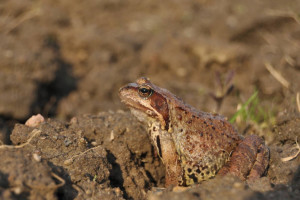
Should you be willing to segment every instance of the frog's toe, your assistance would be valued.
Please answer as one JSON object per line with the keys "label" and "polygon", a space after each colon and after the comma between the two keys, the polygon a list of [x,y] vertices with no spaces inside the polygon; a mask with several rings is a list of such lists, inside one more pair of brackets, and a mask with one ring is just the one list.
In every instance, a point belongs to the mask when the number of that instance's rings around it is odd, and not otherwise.
{"label": "frog's toe", "polygon": [[253,179],[261,177],[265,172],[268,166],[270,157],[269,151],[268,147],[263,144],[261,144],[257,152],[256,159],[256,160],[253,165],[252,169],[251,169],[249,174],[247,178],[249,179]]}

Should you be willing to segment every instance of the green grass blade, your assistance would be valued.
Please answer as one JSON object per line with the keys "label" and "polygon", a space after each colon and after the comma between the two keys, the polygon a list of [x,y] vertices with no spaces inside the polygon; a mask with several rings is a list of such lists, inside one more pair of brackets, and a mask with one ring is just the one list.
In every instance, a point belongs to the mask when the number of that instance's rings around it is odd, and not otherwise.
{"label": "green grass blade", "polygon": [[241,114],[242,114],[243,111],[245,111],[246,107],[257,97],[258,93],[258,91],[255,91],[253,94],[242,106],[233,116],[229,121],[231,123],[235,122],[237,117]]}

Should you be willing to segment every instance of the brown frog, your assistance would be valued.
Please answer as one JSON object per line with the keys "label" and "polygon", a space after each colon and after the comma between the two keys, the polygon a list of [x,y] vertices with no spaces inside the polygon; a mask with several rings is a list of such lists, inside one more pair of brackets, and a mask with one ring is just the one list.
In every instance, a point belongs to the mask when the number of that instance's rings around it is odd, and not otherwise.
{"label": "brown frog", "polygon": [[131,83],[119,89],[119,95],[122,101],[130,108],[132,112],[139,120],[147,123],[150,137],[158,153],[166,168],[166,186],[170,185],[187,186],[206,180],[213,177],[217,174],[225,174],[230,173],[239,177],[243,180],[261,177],[265,172],[269,162],[269,151],[260,137],[253,135],[244,138],[238,134],[234,128],[223,116],[199,111],[187,104],[167,90],[159,87],[153,84],[146,78],[142,77],[134,83]]}

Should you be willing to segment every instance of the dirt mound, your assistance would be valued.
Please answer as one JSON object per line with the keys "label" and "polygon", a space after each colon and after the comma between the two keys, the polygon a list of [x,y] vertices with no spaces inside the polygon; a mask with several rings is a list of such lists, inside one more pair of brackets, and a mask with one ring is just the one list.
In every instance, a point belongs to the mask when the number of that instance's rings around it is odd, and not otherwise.
{"label": "dirt mound", "polygon": [[[0,166],[1,176],[0,190],[3,198],[27,198],[36,199],[42,198],[51,199],[60,198],[67,199],[72,198],[79,199],[96,198],[107,199],[143,199],[147,196],[151,199],[165,199],[172,198],[189,199],[210,198],[217,199],[221,197],[229,199],[235,198],[240,199],[261,199],[275,197],[279,199],[283,197],[292,199],[299,195],[299,157],[288,163],[282,162],[281,158],[288,155],[293,144],[291,140],[279,140],[270,145],[271,155],[271,162],[267,176],[253,182],[244,183],[233,177],[217,177],[213,180],[207,181],[181,192],[171,188],[162,191],[148,192],[154,187],[163,187],[164,177],[164,168],[149,140],[147,133],[131,114],[121,111],[115,113],[101,113],[97,115],[88,115],[74,118],[68,123],[49,119],[34,128],[19,124],[15,126],[11,138],[14,145],[0,146],[1,156],[2,161]],[[287,127],[281,127],[280,131],[284,131]],[[288,122],[300,119],[299,117]]]}

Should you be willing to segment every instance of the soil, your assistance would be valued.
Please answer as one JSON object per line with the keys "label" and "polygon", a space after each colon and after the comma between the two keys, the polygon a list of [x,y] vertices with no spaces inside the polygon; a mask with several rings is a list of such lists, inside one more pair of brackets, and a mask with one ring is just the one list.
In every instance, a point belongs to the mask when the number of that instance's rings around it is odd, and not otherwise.
{"label": "soil", "polygon": [[[209,0],[167,1],[150,0],[142,1],[133,0],[71,1],[38,0],[34,1],[2,0],[0,6],[0,199],[211,199],[297,199],[300,195],[300,155],[284,163],[282,159],[296,154],[297,141],[300,137],[300,105],[295,98],[300,91],[300,22],[299,17],[300,1],[260,0]],[[169,187],[164,189],[164,167],[153,148],[143,125],[132,116],[118,98],[118,89],[126,83],[133,82],[140,76],[149,77],[154,83],[171,91],[198,109],[209,112],[218,112],[230,118],[254,92],[258,91],[254,117],[238,118],[234,123],[241,135],[257,134],[265,139],[271,153],[269,169],[265,176],[252,182],[243,182],[232,176],[217,177],[186,189]],[[40,112],[47,120],[35,127],[23,125],[28,118]],[[276,72],[288,82],[280,81]]]}

